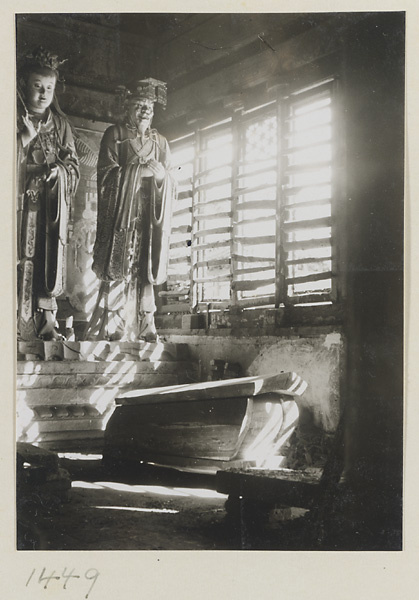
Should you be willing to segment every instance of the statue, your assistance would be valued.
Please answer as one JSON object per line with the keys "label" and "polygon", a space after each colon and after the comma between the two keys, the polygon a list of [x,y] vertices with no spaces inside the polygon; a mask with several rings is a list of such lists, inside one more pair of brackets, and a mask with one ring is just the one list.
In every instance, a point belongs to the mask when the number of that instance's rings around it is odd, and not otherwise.
{"label": "statue", "polygon": [[141,339],[152,341],[157,339],[154,315],[156,308],[153,286],[162,284],[166,280],[172,203],[175,192],[175,182],[170,170],[170,152],[167,140],[155,129],[151,128],[155,102],[166,105],[166,84],[150,78],[138,82],[132,92],[126,88],[118,88],[125,112],[123,121],[108,128],[102,138],[97,167],[98,201],[97,229],[93,258],[93,270],[101,282],[96,305],[85,333],[85,338],[135,341]]}
{"label": "statue", "polygon": [[56,328],[57,297],[65,290],[66,254],[68,223],[72,199],[77,187],[79,176],[78,162],[71,125],[59,107],[55,93],[61,62],[54,54],[39,48],[27,56],[18,71],[17,90],[18,97],[17,118],[17,201],[18,313],[17,330],[19,339],[28,341],[36,339],[53,340],[61,337]]}

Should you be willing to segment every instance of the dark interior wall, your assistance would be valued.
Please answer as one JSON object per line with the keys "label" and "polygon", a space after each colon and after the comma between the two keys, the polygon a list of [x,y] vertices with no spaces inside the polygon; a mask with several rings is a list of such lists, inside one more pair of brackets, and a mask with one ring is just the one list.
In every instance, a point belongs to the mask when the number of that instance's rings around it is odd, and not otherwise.
{"label": "dark interior wall", "polygon": [[346,460],[348,483],[354,495],[348,514],[362,533],[366,534],[366,523],[375,541],[385,540],[389,547],[397,548],[401,538],[401,505],[403,462],[403,262],[404,138],[404,13],[373,15],[346,35],[344,67],[347,168],[347,221],[351,225],[348,239],[346,272],[348,292],[346,303],[347,375],[341,390],[347,408],[346,435]]}
{"label": "dark interior wall", "polygon": [[66,59],[60,71],[65,81],[65,88],[60,94],[60,102],[64,111],[71,116],[110,122],[115,119],[115,90],[117,86],[148,76],[151,66],[151,51],[149,38],[128,33],[121,33],[118,29],[79,20],[77,16],[60,14],[46,15],[17,15],[16,24],[17,57],[24,55],[40,45],[57,54],[61,60]]}

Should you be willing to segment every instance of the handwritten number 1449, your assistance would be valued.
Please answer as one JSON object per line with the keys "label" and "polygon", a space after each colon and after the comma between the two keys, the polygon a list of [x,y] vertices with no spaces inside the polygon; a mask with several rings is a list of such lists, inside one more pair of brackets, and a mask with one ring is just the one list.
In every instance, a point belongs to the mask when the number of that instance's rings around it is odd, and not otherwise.
{"label": "handwritten number 1449", "polygon": [[37,580],[34,577],[37,569],[33,569],[26,583],[26,587],[28,587],[31,581],[34,583],[43,584],[43,588],[47,589],[52,579],[58,581],[63,580],[63,588],[64,590],[68,589],[69,583],[71,579],[74,579],[92,581],[89,589],[85,596],[87,600],[100,574],[98,570],[93,568],[87,570],[83,576],[76,574],[74,568],[68,572],[66,567],[60,576],[54,569],[49,576],[46,573],[46,568],[43,568]]}

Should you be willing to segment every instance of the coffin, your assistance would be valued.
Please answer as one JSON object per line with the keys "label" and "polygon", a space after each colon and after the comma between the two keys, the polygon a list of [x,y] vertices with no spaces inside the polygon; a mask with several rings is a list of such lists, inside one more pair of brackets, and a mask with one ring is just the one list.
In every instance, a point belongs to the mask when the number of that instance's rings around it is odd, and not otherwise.
{"label": "coffin", "polygon": [[295,428],[298,420],[298,407],[295,399],[305,391],[307,384],[297,374],[290,372],[263,376],[247,377],[185,385],[178,385],[133,391],[118,396],[115,402],[116,407],[106,427],[105,438],[104,459],[108,464],[130,461],[156,464],[186,470],[201,472],[215,472],[224,467],[253,465],[267,468],[278,455]]}

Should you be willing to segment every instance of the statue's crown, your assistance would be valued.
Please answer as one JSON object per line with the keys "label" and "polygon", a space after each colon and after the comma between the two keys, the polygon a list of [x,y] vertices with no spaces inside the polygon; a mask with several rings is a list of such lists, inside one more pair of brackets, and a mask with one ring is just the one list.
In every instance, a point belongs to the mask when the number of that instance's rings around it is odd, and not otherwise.
{"label": "statue's crown", "polygon": [[167,85],[165,82],[152,78],[149,78],[137,81],[130,89],[124,86],[119,86],[116,91],[121,100],[124,102],[131,99],[147,99],[160,104],[165,108],[167,103]]}
{"label": "statue's crown", "polygon": [[58,55],[54,54],[40,46],[33,51],[25,57],[29,62],[36,64],[42,67],[46,67],[58,72],[59,67],[68,59],[59,60]]}

